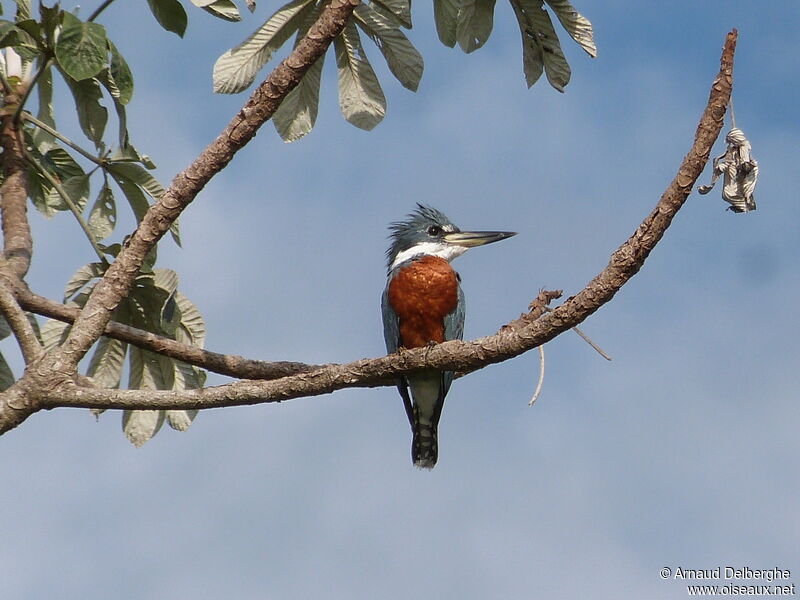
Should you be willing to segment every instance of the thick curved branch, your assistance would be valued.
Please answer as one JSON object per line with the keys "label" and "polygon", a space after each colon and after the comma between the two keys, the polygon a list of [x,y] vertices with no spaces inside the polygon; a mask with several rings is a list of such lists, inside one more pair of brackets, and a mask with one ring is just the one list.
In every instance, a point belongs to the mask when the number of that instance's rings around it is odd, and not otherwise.
{"label": "thick curved branch", "polygon": [[169,229],[171,225],[214,175],[224,168],[238,151],[255,136],[260,126],[272,116],[284,98],[299,82],[308,69],[324,54],[332,41],[343,29],[359,0],[334,0],[322,10],[318,19],[291,54],[283,61],[253,93],[248,101],[222,132],[189,167],[176,176],[163,196],[148,210],[138,228],[130,238],[116,260],[97,284],[65,342],[53,357],[53,367],[74,369],[79,361],[104,331],[114,309],[128,293],[147,253]]}
{"label": "thick curved branch", "polygon": [[2,159],[3,181],[0,187],[0,216],[2,220],[3,244],[3,254],[14,274],[20,278],[24,278],[30,266],[33,245],[27,212],[27,181],[25,168],[23,143],[21,139],[21,132],[13,118],[13,111],[19,101],[17,93],[7,93],[3,100],[6,111],[2,118],[0,133],[0,147],[2,147]]}
{"label": "thick curved branch", "polygon": [[6,259],[0,259],[0,312],[8,323],[20,347],[26,365],[41,357],[44,351],[31,324],[17,300],[13,292],[11,282],[13,275],[7,274],[14,269]]}
{"label": "thick curved branch", "polygon": [[103,390],[83,389],[70,385],[42,394],[41,407],[51,408],[63,406],[128,409],[171,409],[208,408],[282,401],[299,397],[318,395],[349,387],[369,387],[385,384],[388,378],[420,368],[433,368],[468,372],[514,357],[549,341],[561,333],[577,325],[613,298],[617,291],[638,272],[688,197],[694,184],[707,163],[711,149],[721,130],[732,87],[733,60],[737,35],[734,29],[727,37],[722,55],[720,71],[713,83],[708,103],[698,126],[693,144],[674,178],[654,209],[629,239],[614,252],[607,267],[580,292],[549,312],[542,312],[548,294],[542,293],[530,312],[505,326],[495,335],[467,342],[449,341],[432,347],[404,351],[378,359],[365,359],[342,365],[330,365],[308,372],[272,381],[245,381],[201,390],[179,391]]}

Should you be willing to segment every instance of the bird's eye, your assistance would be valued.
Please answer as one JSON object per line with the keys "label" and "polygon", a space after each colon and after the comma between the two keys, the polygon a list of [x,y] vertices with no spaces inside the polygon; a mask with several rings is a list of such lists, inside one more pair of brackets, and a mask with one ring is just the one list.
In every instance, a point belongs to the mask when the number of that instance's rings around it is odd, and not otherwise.
{"label": "bird's eye", "polygon": [[442,229],[440,226],[436,225],[432,225],[427,228],[427,233],[432,236],[438,236],[442,233]]}

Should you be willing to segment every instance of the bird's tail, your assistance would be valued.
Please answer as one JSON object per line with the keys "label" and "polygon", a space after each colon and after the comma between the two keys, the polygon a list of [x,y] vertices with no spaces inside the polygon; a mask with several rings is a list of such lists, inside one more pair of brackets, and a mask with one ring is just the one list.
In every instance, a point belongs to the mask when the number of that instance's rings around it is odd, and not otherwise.
{"label": "bird's tail", "polygon": [[437,462],[438,456],[437,427],[433,425],[417,422],[413,432],[411,453],[413,463],[416,467],[426,469],[432,469]]}

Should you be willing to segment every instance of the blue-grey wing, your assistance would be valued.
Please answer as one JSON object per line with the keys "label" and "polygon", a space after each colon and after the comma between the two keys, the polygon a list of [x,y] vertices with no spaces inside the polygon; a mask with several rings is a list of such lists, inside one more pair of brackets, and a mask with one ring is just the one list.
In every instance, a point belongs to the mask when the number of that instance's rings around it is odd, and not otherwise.
{"label": "blue-grey wing", "polygon": [[[444,336],[447,341],[456,339],[461,340],[463,336],[465,317],[465,300],[463,292],[459,283],[458,288],[458,296],[456,308],[444,318]],[[442,396],[446,395],[452,382],[453,374],[450,370],[443,373]]]}
{"label": "blue-grey wing", "polygon": [[[382,295],[381,304],[381,308],[384,332],[384,339],[388,355],[397,352],[400,345],[399,320],[396,314],[389,304],[388,295],[389,286],[387,281],[387,285]],[[414,421],[413,409],[408,387],[408,383],[406,377],[399,377],[397,380],[397,388],[403,400],[406,413],[413,429]]]}
{"label": "blue-grey wing", "polygon": [[388,355],[398,350],[400,343],[399,324],[399,320],[396,314],[389,305],[388,294],[388,283],[382,295],[381,306],[385,343]]}

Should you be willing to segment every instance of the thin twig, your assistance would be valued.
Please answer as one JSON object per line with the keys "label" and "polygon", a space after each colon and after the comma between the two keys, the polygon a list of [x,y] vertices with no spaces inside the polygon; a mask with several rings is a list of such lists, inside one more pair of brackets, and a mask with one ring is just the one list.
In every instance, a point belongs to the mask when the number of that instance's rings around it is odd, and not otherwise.
{"label": "thin twig", "polygon": [[71,148],[98,166],[103,167],[106,165],[105,161],[89,152],[47,124],[32,115],[28,111],[22,114],[22,119],[29,122],[58,139]]}
{"label": "thin twig", "polygon": [[104,0],[98,8],[88,17],[87,22],[93,22],[111,3],[115,0]]}
{"label": "thin twig", "polygon": [[[612,357],[611,357],[605,352],[579,328],[576,326],[571,328],[577,334],[587,343],[599,354],[608,361],[612,361]],[[547,312],[552,312],[552,308],[545,306],[543,310]]]}
{"label": "thin twig", "polygon": [[612,361],[612,357],[611,357],[606,353],[596,344],[580,329],[576,326],[571,329],[576,333],[586,342],[599,354],[608,361]]}
{"label": "thin twig", "polygon": [[545,366],[544,343],[538,347],[539,353],[539,361],[540,365],[539,374],[539,378],[533,396],[529,402],[529,406],[533,406],[537,400],[542,390],[545,373]]}
{"label": "thin twig", "polygon": [[78,208],[57,180],[43,167],[26,152],[25,157],[28,163],[33,167],[48,181],[61,197],[78,222],[101,262],[108,267],[109,264],[105,255],[99,247],[99,242],[95,237]]}

